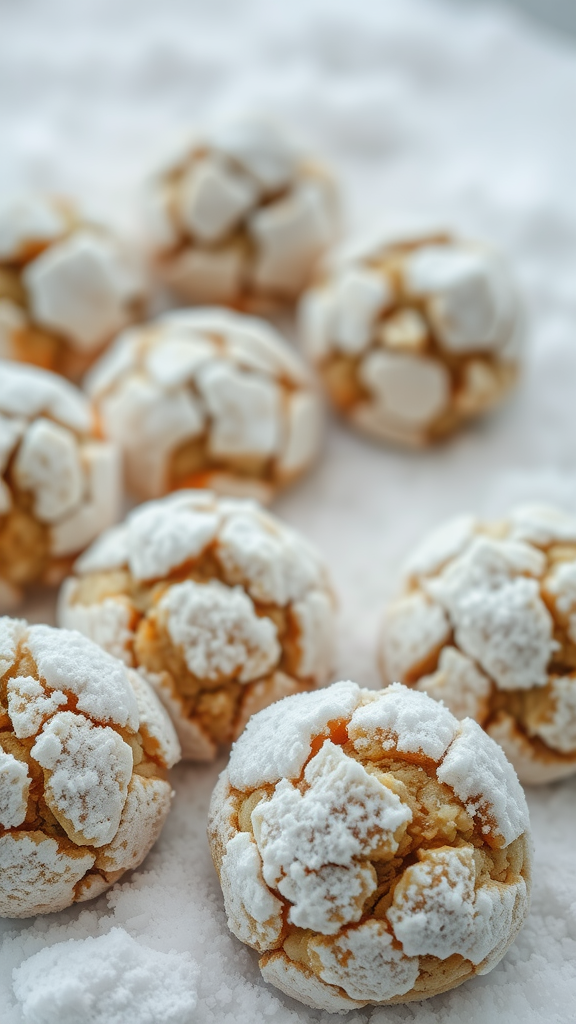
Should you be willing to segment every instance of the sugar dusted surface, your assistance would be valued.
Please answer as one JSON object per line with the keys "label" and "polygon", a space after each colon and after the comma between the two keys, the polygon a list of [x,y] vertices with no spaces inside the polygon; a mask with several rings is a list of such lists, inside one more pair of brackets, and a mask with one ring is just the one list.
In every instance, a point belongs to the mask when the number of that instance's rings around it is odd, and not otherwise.
{"label": "sugar dusted surface", "polygon": [[[377,214],[393,219],[394,212],[447,214],[463,234],[491,239],[509,255],[526,296],[532,339],[526,374],[516,398],[500,412],[434,453],[406,454],[373,445],[332,424],[324,459],[315,473],[274,508],[318,544],[333,570],[341,604],[340,653],[335,675],[378,686],[373,647],[382,607],[397,591],[401,563],[431,528],[460,512],[500,518],[514,502],[556,503],[576,511],[574,436],[576,430],[573,254],[576,243],[576,154],[573,127],[576,57],[573,50],[502,15],[429,0],[406,0],[401,4],[296,2],[281,7],[256,0],[192,6],[179,0],[85,3],[80,13],[68,0],[33,1],[5,9],[0,49],[0,82],[13,101],[3,123],[2,188],[20,191],[28,185],[87,191],[102,205],[110,199],[127,212],[144,159],[154,159],[162,135],[231,102],[275,108],[333,160],[350,194],[350,223],[370,229]],[[230,935],[203,830],[209,796],[224,759],[209,767],[178,766],[175,771],[176,804],[160,840],[141,869],[108,896],[36,922],[1,921],[0,974],[3,1024],[24,1024],[12,986],[11,970],[46,945],[108,933],[112,926],[123,927],[153,950],[190,952],[200,965],[198,1008],[175,1024],[297,1024],[341,1019],[296,1004],[262,982],[254,954]],[[490,1019],[506,1024],[572,1024],[576,989],[576,824],[573,813],[576,779],[527,790],[536,844],[532,914],[514,946],[491,974],[413,1008],[355,1009],[344,1021],[356,1024],[483,1024]],[[22,613],[40,622],[53,611],[34,595]]]}

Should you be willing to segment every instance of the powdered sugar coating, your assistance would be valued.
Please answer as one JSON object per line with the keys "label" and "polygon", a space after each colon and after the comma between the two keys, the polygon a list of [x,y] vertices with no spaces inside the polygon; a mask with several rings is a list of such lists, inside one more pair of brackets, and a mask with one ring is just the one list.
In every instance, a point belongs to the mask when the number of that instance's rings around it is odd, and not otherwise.
{"label": "powdered sugar coating", "polygon": [[160,601],[159,610],[167,616],[167,628],[173,643],[182,647],[188,668],[196,677],[216,680],[237,675],[240,682],[245,683],[265,675],[277,664],[281,650],[272,620],[257,617],[252,601],[240,587],[229,588],[215,580],[205,584],[197,584],[192,581],[174,585]]}
{"label": "powdered sugar coating", "polygon": [[[385,610],[379,646],[380,665],[386,682],[396,678],[445,702],[458,718],[473,717],[493,736],[498,736],[524,781],[548,781],[576,770],[576,740],[573,675],[576,640],[576,520],[566,512],[548,506],[524,505],[512,510],[505,519],[491,524],[470,516],[460,516],[434,531],[405,562],[405,592]],[[444,636],[431,634],[429,607],[439,609],[445,624]]]}
{"label": "powdered sugar coating", "polygon": [[[525,799],[515,774],[498,747],[470,720],[461,723],[443,706],[398,684],[379,692],[361,690],[352,683],[338,683],[325,691],[289,697],[255,715],[236,745],[212,798],[208,832],[214,861],[221,879],[230,926],[237,936],[264,954],[260,962],[263,976],[288,994],[314,1007],[343,1010],[371,1002],[383,1003],[425,998],[495,966],[513,940],[527,913],[530,875],[529,823]],[[454,974],[451,965],[456,953],[460,967]],[[288,767],[282,775],[277,770],[281,758]]]}
{"label": "powdered sugar coating", "polygon": [[84,223],[69,202],[31,195],[4,205],[0,213],[0,271],[9,281],[8,295],[16,297],[18,317],[4,317],[2,355],[8,358],[38,365],[77,379],[112,336],[132,318],[143,293],[143,280],[134,260],[119,239],[106,229]]}
{"label": "powdered sugar coating", "polygon": [[[270,324],[238,313],[209,307],[197,310],[182,310],[164,315],[148,325],[125,332],[92,370],[86,384],[106,435],[123,449],[128,486],[141,497],[152,498],[184,486],[220,486],[232,493],[234,485],[250,489],[255,498],[274,491],[305,471],[316,457],[320,442],[321,403],[311,374],[299,356]],[[225,486],[226,475],[231,479],[230,487]]]}
{"label": "powdered sugar coating", "polygon": [[242,735],[234,745],[229,762],[228,773],[231,785],[238,790],[248,790],[266,783],[276,783],[282,778],[297,779],[309,755],[312,735],[328,735],[328,722],[348,718],[360,701],[361,691],[354,682],[340,682],[326,689],[309,694],[298,694],[278,702],[260,712],[251,719]]}
{"label": "powdered sugar coating", "polygon": [[494,833],[496,845],[507,845],[529,829],[529,817],[525,796],[513,768],[503,753],[472,719],[464,719],[455,738],[436,773],[439,780],[450,786],[466,806],[467,810],[482,822],[483,834]]}
{"label": "powdered sugar coating", "polygon": [[[253,707],[261,708],[279,693],[274,678],[280,666],[288,688],[280,688],[282,695],[326,683],[331,669],[334,640],[334,599],[326,569],[318,553],[300,535],[250,501],[218,498],[209,491],[185,490],[136,508],[122,525],[103,535],[76,563],[77,576],[65,582],[60,595],[58,616],[62,626],[77,628],[129,665],[145,671],[172,717],[187,756],[206,760],[214,756],[216,744],[237,738]],[[148,594],[144,607],[140,596]]]}
{"label": "powdered sugar coating", "polygon": [[0,848],[6,863],[0,863],[0,915],[25,916],[57,910],[103,892],[124,871],[140,863],[159,834],[171,802],[171,787],[161,775],[180,758],[178,741],[170,721],[145,680],[80,634],[0,617],[0,684],[7,697],[0,738]]}
{"label": "powdered sugar coating", "polygon": [[191,302],[219,301],[242,308],[259,308],[292,301],[309,281],[314,266],[334,236],[336,228],[334,185],[326,170],[301,154],[277,123],[258,117],[243,117],[220,123],[193,137],[150,181],[147,198],[149,230],[159,273],[171,288]]}
{"label": "powdered sugar coating", "polygon": [[518,372],[518,354],[510,349],[519,334],[522,318],[515,290],[502,259],[487,247],[439,233],[436,237],[381,239],[380,244],[343,252],[324,273],[300,303],[300,326],[306,352],[317,366],[335,407],[356,426],[376,437],[412,445],[425,445],[455,430],[465,420],[492,407],[512,388]]}
{"label": "powdered sugar coating", "polygon": [[355,928],[346,930],[329,944],[318,938],[313,939],[310,944],[311,951],[317,956],[321,964],[319,976],[324,982],[341,987],[350,998],[373,1002],[384,1002],[406,993],[412,988],[418,977],[419,964],[418,959],[409,957],[393,946],[393,937],[385,922],[370,920]]}
{"label": "powdered sugar coating", "polygon": [[14,828],[22,824],[26,815],[28,796],[31,780],[28,773],[26,764],[17,760],[13,755],[0,749],[0,826],[6,829]]}
{"label": "powdered sugar coating", "polygon": [[39,625],[30,627],[25,645],[37,664],[40,675],[51,689],[69,691],[75,694],[79,711],[84,712],[102,723],[113,723],[136,730],[138,726],[138,706],[125,666],[79,633],[66,630],[55,630],[51,627]]}
{"label": "powdered sugar coating", "polygon": [[20,598],[23,587],[36,582],[59,582],[66,571],[66,559],[77,554],[117,518],[121,497],[119,453],[113,444],[95,439],[95,430],[87,400],[79,391],[61,377],[35,367],[0,361],[0,611],[9,610]]}
{"label": "powdered sugar coating", "polygon": [[376,740],[383,750],[396,749],[401,752],[419,754],[437,761],[441,759],[452,742],[457,732],[457,723],[450,711],[439,704],[433,706],[425,696],[410,691],[396,682],[388,688],[380,699],[364,704],[356,709],[351,719],[348,732],[356,750],[361,751],[369,746]]}

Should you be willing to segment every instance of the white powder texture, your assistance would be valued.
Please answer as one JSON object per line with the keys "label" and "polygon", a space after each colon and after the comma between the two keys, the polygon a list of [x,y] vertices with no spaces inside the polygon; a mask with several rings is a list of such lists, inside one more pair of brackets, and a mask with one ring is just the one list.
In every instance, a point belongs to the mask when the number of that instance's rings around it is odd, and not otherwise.
{"label": "white powder texture", "polygon": [[458,724],[451,712],[442,705],[431,701],[426,695],[408,689],[401,684],[395,683],[388,687],[374,700],[356,709],[347,731],[359,753],[374,745],[374,736],[384,752],[396,748],[401,752],[417,754],[439,761],[443,756],[456,735]]}
{"label": "white powder texture", "polygon": [[383,667],[388,681],[404,681],[407,674],[435,652],[450,637],[451,629],[449,621],[441,605],[422,593],[416,592],[398,600],[387,608],[383,624],[383,636],[385,643],[385,653],[383,657]]}
{"label": "white powder texture", "polygon": [[478,525],[476,517],[466,514],[451,519],[434,530],[421,542],[409,556],[405,563],[404,568],[406,575],[415,578],[432,575],[438,572],[447,562],[460,554],[471,540]]}
{"label": "white powder texture", "polygon": [[196,678],[214,681],[237,677],[240,683],[246,683],[265,675],[272,670],[279,660],[281,649],[277,639],[277,628],[271,619],[257,615],[252,601],[240,587],[230,588],[216,580],[203,584],[187,581],[170,587],[159,603],[160,614],[165,613],[168,632],[173,643],[183,648],[186,664]]}
{"label": "white powder texture", "polygon": [[459,731],[436,773],[438,780],[450,786],[465,805],[467,810],[482,823],[482,832],[486,835],[493,833],[497,845],[507,845],[529,828],[528,810],[524,793],[514,770],[498,745],[472,719],[465,719],[460,725]]}
{"label": "white powder texture", "polygon": [[532,735],[539,736],[551,748],[565,754],[574,754],[576,750],[576,674],[552,678],[550,682],[552,705],[552,714],[543,721],[531,722],[527,723],[527,730]]}
{"label": "white powder texture", "polygon": [[69,712],[57,713],[44,727],[31,750],[31,755],[45,770],[45,798],[52,811],[71,839],[79,845],[101,846],[111,841],[116,834],[127,793],[127,787],[132,774],[133,760],[131,747],[112,729],[94,725],[83,716]]}
{"label": "white powder texture", "polygon": [[188,953],[158,952],[135,941],[124,929],[116,927],[96,938],[73,939],[50,946],[24,961],[14,973],[14,991],[19,1002],[25,1024],[111,1024],[181,1024],[189,1019],[196,1006],[197,998],[196,984],[197,966]]}
{"label": "white powder texture", "polygon": [[169,716],[155,695],[151,685],[140,671],[130,670],[128,674],[131,686],[135,693],[138,706],[139,720],[139,730],[142,737],[145,751],[153,758],[159,759],[165,767],[170,768],[180,760],[181,753],[175,729]]}
{"label": "white powder texture", "polygon": [[552,595],[557,611],[568,618],[567,634],[572,642],[576,642],[576,562],[572,562],[561,562],[555,566],[546,581],[546,590]]}
{"label": "white powder texture", "polygon": [[[281,5],[252,0],[193,5],[182,0],[84,1],[81,7],[59,0],[3,5],[0,51],[1,94],[11,97],[3,112],[0,182],[3,195],[42,185],[89,196],[128,221],[144,165],[155,158],[162,135],[204,120],[232,102],[241,110],[265,106],[310,138],[315,152],[328,154],[345,186],[346,218],[351,231],[371,229],[380,208],[392,227],[396,214],[409,209],[419,232],[428,212],[462,236],[488,239],[510,256],[531,324],[530,355],[517,397],[501,414],[472,427],[447,446],[408,455],[370,443],[330,421],[323,461],[311,478],[279,499],[276,512],[320,546],[333,571],[340,602],[335,676],[379,688],[373,648],[383,605],[397,591],[396,576],[418,539],[459,511],[476,510],[480,518],[498,518],[514,505],[528,502],[576,508],[574,464],[576,358],[573,254],[576,250],[575,49],[571,41],[496,5],[417,0],[380,4],[365,0],[297,0]],[[97,936],[117,925],[159,951],[188,951],[200,965],[197,1008],[170,1024],[324,1024],[341,1019],[333,1011],[349,1010],[348,1024],[573,1024],[576,995],[576,777],[526,790],[536,845],[531,915],[504,959],[490,973],[432,999],[404,1006],[360,1007],[338,990],[295,968],[279,950],[271,956],[264,978],[298,978],[304,998],[332,1012],[297,1004],[261,978],[256,954],[231,935],[205,837],[206,808],[225,756],[208,766],[176,766],[171,777],[177,795],[161,839],[140,869],[93,903],[28,921],[0,920],[0,997],[2,1024],[22,1024],[22,1010],[12,991],[12,969],[45,946]],[[44,595],[31,595],[23,613],[35,621],[53,621],[54,607]],[[112,567],[127,562],[120,528],[103,549]],[[275,727],[276,747],[291,746],[280,729],[283,709]]]}
{"label": "white powder texture", "polygon": [[95,866],[105,872],[124,871],[135,867],[143,860],[146,854],[159,837],[170,805],[172,793],[170,784],[162,779],[149,779],[135,774],[130,781],[118,829],[110,843],[96,857]]}
{"label": "white powder texture", "polygon": [[[265,959],[261,969],[263,979],[294,999],[295,995],[307,1006],[317,1010],[325,1010],[332,1015],[341,1014],[355,1007],[366,1005],[364,999],[360,1002],[349,999],[336,988],[325,984],[312,973],[301,965],[294,964],[282,951],[278,951]],[[285,1018],[295,1024],[299,1019],[295,1014],[293,1018]],[[309,1020],[319,1019],[308,1011]],[[333,1015],[327,1020],[334,1020]]]}
{"label": "white powder texture", "polygon": [[292,608],[293,615],[299,629],[299,646],[301,651],[298,672],[301,677],[312,677],[327,682],[333,656],[334,634],[334,612],[333,603],[325,591],[315,590],[308,593],[302,600],[295,602]]}
{"label": "white powder texture", "polygon": [[70,630],[77,630],[126,664],[131,665],[133,661],[130,645],[133,639],[133,631],[130,627],[133,614],[129,601],[123,595],[107,598],[95,605],[84,605],[73,600],[77,587],[77,581],[69,577],[62,586],[58,602],[58,621],[61,627]]}
{"label": "white powder texture", "polygon": [[278,523],[258,510],[251,513],[230,515],[219,532],[218,558],[233,582],[246,582],[248,591],[256,600],[284,605],[302,598],[307,590],[320,582],[320,571],[316,555],[300,537],[296,537],[289,528],[280,528]]}
{"label": "white powder texture", "polygon": [[317,938],[310,940],[310,948],[321,961],[320,977],[327,983],[339,986],[352,998],[379,1001],[384,1001],[403,994],[412,988],[419,974],[419,960],[409,957],[393,946],[393,936],[384,921],[370,920],[353,929],[344,930],[342,934],[328,943]]}
{"label": "white powder texture", "polygon": [[361,691],[354,682],[340,682],[326,690],[293,695],[261,711],[250,720],[244,732],[233,746],[228,768],[231,786],[240,790],[252,789],[264,783],[274,783],[282,779],[297,778],[310,754],[312,737],[319,735],[327,735],[329,722],[349,717],[361,698]]}
{"label": "white powder texture", "polygon": [[379,857],[393,854],[412,814],[396,795],[328,739],[306,767],[304,774],[305,788],[303,792],[286,779],[280,781],[270,799],[259,803],[251,814],[256,840],[262,858],[264,880],[292,902],[288,918],[300,927],[308,927],[326,934],[334,934],[342,923],[360,918],[362,908],[354,897],[366,889],[368,895],[376,886],[376,880],[369,878],[367,866],[357,864],[358,857]]}
{"label": "white powder texture", "polygon": [[17,483],[22,490],[30,490],[34,495],[34,513],[41,522],[54,523],[72,511],[82,498],[84,485],[79,449],[74,436],[69,430],[40,416],[31,424],[25,434],[14,461],[14,472]]}
{"label": "white powder texture", "polygon": [[468,716],[482,722],[488,711],[488,701],[492,688],[492,683],[477,667],[472,660],[453,647],[444,647],[440,656],[437,673],[423,677],[415,684],[415,689],[426,693],[437,701],[443,701],[444,705],[460,720]]}
{"label": "white powder texture", "polygon": [[93,865],[95,860],[93,852],[80,850],[48,837],[43,832],[21,832],[15,831],[0,837],[0,915],[5,916],[25,917],[34,914],[62,909],[70,905],[74,895],[74,886]]}
{"label": "white powder texture", "polygon": [[31,780],[28,774],[26,763],[19,761],[11,754],[0,749],[0,825],[7,830],[21,825],[26,815],[28,797]]}
{"label": "white powder texture", "polygon": [[265,950],[273,946],[279,938],[283,929],[282,903],[268,888],[262,876],[262,864],[256,843],[247,832],[238,832],[228,841],[222,862],[220,878],[229,927],[240,940],[258,949]]}
{"label": "white powder texture", "polygon": [[553,543],[576,542],[576,518],[564,511],[544,505],[528,504],[513,508],[507,518],[510,524],[510,539],[521,541],[545,548]]}
{"label": "white powder texture", "polygon": [[467,551],[449,565],[437,579],[423,581],[426,590],[445,607],[454,625],[456,642],[463,652],[478,662],[503,690],[525,689],[546,684],[547,666],[554,648],[552,619],[541,598],[537,580],[514,574],[524,572],[538,576],[542,574],[542,555],[521,542],[498,542],[478,537]]}
{"label": "white powder texture", "polygon": [[0,375],[0,411],[10,416],[23,417],[31,420],[43,415],[81,434],[89,434],[91,427],[91,415],[85,397],[78,389],[58,375],[29,365],[7,362],[2,362],[2,371]]}
{"label": "white powder texture", "polygon": [[126,668],[121,662],[96,646],[92,641],[76,632],[39,625],[29,627],[25,646],[35,660],[39,674],[49,688],[70,692],[76,696],[78,710],[101,722],[112,722],[122,727],[126,726],[136,731],[138,727],[138,710],[136,698],[130,683]]}
{"label": "white powder texture", "polygon": [[128,521],[128,544],[130,569],[137,580],[150,580],[164,576],[177,566],[198,555],[214,539],[220,517],[213,511],[207,511],[174,503],[149,503],[134,511]]}
{"label": "white powder texture", "polygon": [[17,676],[9,679],[7,683],[8,709],[15,735],[19,738],[26,738],[36,734],[44,722],[60,707],[67,704],[68,700],[67,696],[60,690],[54,690],[48,693],[39,681],[30,676]]}
{"label": "white powder texture", "polygon": [[13,619],[6,616],[0,616],[0,676],[4,676],[16,661],[18,644],[24,636],[28,625],[26,621],[21,619]]}
{"label": "white powder texture", "polygon": [[111,569],[121,568],[127,565],[129,556],[128,545],[128,528],[124,523],[105,530],[83,554],[76,560],[74,568],[80,574],[85,574],[95,571],[105,571]]}
{"label": "white powder texture", "polygon": [[454,848],[446,847],[422,851],[419,862],[407,868],[394,892],[393,904],[386,914],[405,953],[411,956],[432,955],[445,959],[457,953],[477,964],[484,960],[498,942],[509,935],[516,894],[515,887],[495,884],[475,890],[476,873],[473,846]]}

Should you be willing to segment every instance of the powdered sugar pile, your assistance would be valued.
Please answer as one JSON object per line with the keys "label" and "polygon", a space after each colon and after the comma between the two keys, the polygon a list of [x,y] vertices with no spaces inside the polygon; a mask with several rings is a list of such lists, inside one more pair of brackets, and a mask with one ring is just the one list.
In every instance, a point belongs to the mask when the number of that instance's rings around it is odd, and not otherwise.
{"label": "powdered sugar pile", "polygon": [[[226,106],[268,105],[309,136],[315,151],[333,158],[350,198],[350,221],[364,228],[379,215],[392,221],[396,211],[450,213],[450,224],[467,236],[492,240],[508,255],[525,293],[533,342],[527,372],[516,399],[501,413],[437,452],[416,456],[377,448],[333,425],[319,471],[274,508],[317,543],[333,568],[341,600],[339,677],[351,676],[364,685],[378,685],[373,650],[383,602],[397,592],[399,565],[426,531],[458,512],[500,517],[515,502],[535,499],[576,509],[574,435],[576,430],[573,267],[576,242],[576,156],[573,127],[576,56],[566,45],[536,35],[500,13],[468,11],[432,0],[405,0],[401,5],[298,0],[282,6],[251,0],[241,5],[225,0],[214,4],[101,0],[78,6],[68,0],[34,1],[5,10],[0,48],[0,89],[13,100],[3,124],[2,187],[20,190],[25,184],[87,190],[102,207],[112,198],[127,218],[134,181],[166,130]],[[118,925],[156,951],[190,952],[200,966],[197,1009],[177,1018],[177,1024],[294,1024],[335,1019],[290,1002],[262,983],[254,955],[229,934],[204,832],[208,799],[223,760],[208,768],[181,766],[172,774],[178,797],[162,837],[137,875],[94,903],[34,923],[2,922],[1,991],[5,1024],[23,1024],[22,1011],[12,989],[11,970],[46,945],[105,934]],[[497,1020],[505,1024],[571,1024],[576,996],[576,824],[573,813],[576,779],[527,792],[536,843],[533,907],[528,923],[502,963],[489,975],[417,1007],[356,1010],[348,1024],[461,1024]],[[51,610],[32,601],[25,613],[42,620]]]}

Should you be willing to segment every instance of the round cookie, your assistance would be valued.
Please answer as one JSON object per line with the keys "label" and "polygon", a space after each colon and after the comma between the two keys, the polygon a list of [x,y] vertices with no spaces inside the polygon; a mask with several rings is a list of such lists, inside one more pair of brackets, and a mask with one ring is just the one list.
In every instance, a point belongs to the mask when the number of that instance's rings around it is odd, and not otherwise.
{"label": "round cookie", "polygon": [[97,437],[88,400],[78,389],[61,377],[36,367],[0,360],[0,614],[18,605],[24,588],[35,583],[58,585],[70,569],[74,558],[102,531],[118,519],[122,494],[120,454],[116,446]]}
{"label": "round cookie", "polygon": [[172,791],[166,772],[179,758],[180,750],[172,724],[148,684],[137,674],[80,634],[5,617],[0,618],[0,916],[21,918],[56,911],[100,895],[126,871],[140,864],[158,837],[170,807]]}
{"label": "round cookie", "polygon": [[237,737],[252,714],[281,697],[326,683],[332,667],[334,640],[334,597],[324,564],[315,550],[300,535],[250,501],[219,499],[208,491],[183,491],[135,509],[123,525],[109,530],[76,562],[75,575],[63,583],[59,605],[59,624],[82,631],[146,676],[171,714],[182,745],[183,756],[195,760],[212,760],[219,745]]}
{"label": "round cookie", "polygon": [[123,450],[128,487],[140,497],[153,498],[182,487],[210,487],[222,493],[250,496],[267,503],[276,491],[304,473],[319,453],[323,407],[309,369],[273,327],[261,320],[222,309],[206,308],[171,312],[149,324],[125,331],[89,374],[86,384],[104,435],[117,442]]}
{"label": "round cookie", "polygon": [[399,680],[443,701],[457,717],[471,716],[503,747],[523,783],[544,783],[576,773],[576,519],[556,509],[534,505],[515,508],[503,522],[483,522],[472,516],[461,516],[436,529],[413,553],[405,567],[405,594],[390,604],[385,613],[379,651],[384,681]]}
{"label": "round cookie", "polygon": [[156,269],[165,283],[182,298],[191,303],[217,303],[255,312],[265,312],[294,300],[310,280],[315,263],[335,237],[337,216],[335,186],[327,170],[314,160],[302,155],[274,122],[246,117],[213,128],[194,138],[190,138],[147,185],[148,223]]}
{"label": "round cookie", "polygon": [[0,208],[0,357],[33,364],[77,379],[115,334],[133,318],[141,306],[142,283],[118,240],[104,228],[84,221],[70,204],[48,197],[31,196],[2,204]]}
{"label": "round cookie", "polygon": [[371,1003],[386,1004],[420,1000],[455,987],[474,975],[487,973],[500,961],[524,922],[529,906],[531,841],[526,801],[515,774],[500,748],[470,718],[461,723],[443,706],[396,683],[380,693],[361,689],[353,682],[342,682],[317,692],[289,697],[254,716],[234,746],[227,769],[221,775],[212,798],[209,821],[210,850],[221,882],[229,927],[238,938],[261,953],[260,968],[265,980],[312,1007],[338,1013]]}
{"label": "round cookie", "polygon": [[519,351],[523,327],[516,294],[503,259],[483,245],[439,235],[414,240],[386,242],[345,258],[303,297],[300,309],[300,328],[305,351],[317,367],[333,405],[356,427],[376,438],[417,446],[429,444],[457,429],[463,422],[495,406],[515,384],[520,366]]}

